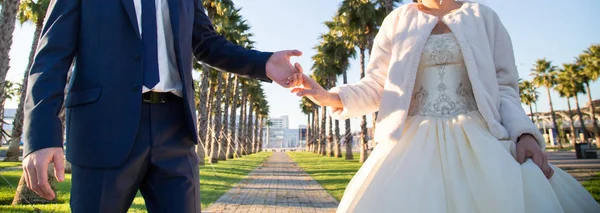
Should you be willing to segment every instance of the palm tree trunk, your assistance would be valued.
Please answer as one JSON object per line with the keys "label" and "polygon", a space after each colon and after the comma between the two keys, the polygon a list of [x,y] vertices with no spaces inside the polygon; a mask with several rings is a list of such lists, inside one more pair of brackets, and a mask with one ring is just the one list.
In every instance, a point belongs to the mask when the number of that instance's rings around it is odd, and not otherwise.
{"label": "palm tree trunk", "polygon": [[[196,146],[195,149],[199,161],[199,165],[205,165],[205,160],[206,152],[204,144],[204,139],[202,138],[200,134],[198,138],[199,142]],[[205,132],[206,130],[202,126],[200,123],[202,119],[201,115],[199,115],[197,119],[198,119],[198,122],[197,131],[201,132],[199,131]],[[202,110],[206,110],[205,108],[203,109],[201,107],[202,105],[206,105],[202,102],[198,102],[197,106],[195,107],[197,108],[199,113],[202,114],[201,111]]]}
{"label": "palm tree trunk", "polygon": [[576,144],[577,142],[577,135],[575,131],[575,123],[573,118],[571,105],[570,103],[570,99],[571,98],[567,97],[568,113],[570,121],[571,139],[572,137],[573,144]]}
{"label": "palm tree trunk", "polygon": [[553,108],[553,104],[551,99],[550,86],[548,85],[546,86],[548,97],[549,102],[549,106],[551,113],[551,115],[554,127],[553,128],[553,132],[554,130],[556,132],[552,135],[557,134],[558,134],[557,139],[558,137],[558,144],[560,149],[562,149],[563,148],[562,139],[560,136],[559,132],[559,128],[560,128],[557,123],[556,116],[555,112]]}
{"label": "palm tree trunk", "polygon": [[316,127],[315,127],[314,123],[315,121],[314,108],[313,106],[313,110],[311,110],[309,118],[309,136],[307,140],[307,144],[309,145],[310,149],[309,151],[314,153],[314,147],[315,136],[314,132]]}
{"label": "palm tree trunk", "polygon": [[[47,200],[37,195],[34,191],[30,189],[26,186],[24,176],[21,176],[14,199],[13,200],[12,205],[37,204],[44,204],[55,203],[57,200],[56,196],[53,200]],[[48,165],[47,174],[47,179],[49,184],[51,188],[56,195],[57,190],[57,186],[58,182],[54,176],[54,164],[52,163]]]}
{"label": "palm tree trunk", "polygon": [[591,121],[593,125],[593,131],[595,136],[596,144],[599,145],[600,145],[600,129],[597,122],[595,114],[595,109],[591,93],[591,89],[589,83],[590,82],[586,82],[587,91],[588,97],[590,104],[589,103],[589,108],[591,112]]}
{"label": "palm tree trunk", "polygon": [[[363,115],[361,120],[361,124],[360,145],[361,143],[360,152],[360,158],[359,162],[363,164],[366,160],[368,156],[367,150],[368,150],[367,138],[366,138],[368,133],[367,130],[367,120],[366,115]],[[361,68],[360,75],[361,79],[365,77],[365,49],[364,47],[360,47],[360,63]]]}
{"label": "palm tree trunk", "polygon": [[326,107],[321,107],[321,113],[320,138],[321,145],[322,147],[321,152],[320,154],[324,156],[328,155],[327,154],[327,137],[326,133],[327,125],[327,118]]}
{"label": "palm tree trunk", "polygon": [[28,83],[28,74],[31,67],[33,63],[34,58],[38,44],[40,35],[43,27],[43,22],[36,24],[36,30],[35,30],[28,61],[28,64],[24,73],[23,81],[21,85],[19,102],[13,122],[13,127],[6,156],[4,160],[6,162],[18,162],[21,154],[20,147],[21,137],[23,129],[24,109],[24,105]]}
{"label": "palm tree trunk", "polygon": [[254,122],[253,127],[254,125],[253,132],[252,149],[252,153],[256,153],[258,152],[258,148],[259,134],[258,136],[259,128],[258,130],[259,124],[259,116],[257,112],[255,112]]}
{"label": "palm tree trunk", "polygon": [[535,124],[535,122],[533,108],[532,104],[531,103],[529,104],[530,112],[531,121]]}
{"label": "palm tree trunk", "polygon": [[239,97],[239,86],[238,77],[234,75],[232,82],[233,84],[233,91],[232,100],[230,108],[231,112],[229,124],[230,124],[229,131],[229,143],[227,149],[227,158],[229,159],[233,159],[234,157],[235,149],[238,139],[237,141],[236,133],[237,127],[236,129],[237,110],[238,106],[237,105],[237,97]]}
{"label": "palm tree trunk", "polygon": [[261,152],[263,151],[264,137],[263,132],[264,134],[264,122],[265,124],[264,118],[261,117],[260,121],[259,132],[258,148],[257,152]]}
{"label": "palm tree trunk", "polygon": [[217,132],[215,126],[216,119],[215,118],[215,111],[217,107],[215,99],[216,99],[216,90],[217,85],[214,84],[217,82],[211,81],[210,86],[210,90],[208,96],[208,105],[209,105],[208,109],[209,113],[208,112],[209,117],[208,132],[206,136],[206,140],[210,145],[210,149],[207,148],[207,150],[210,150],[210,163],[218,163],[219,147],[219,143],[216,137]]}
{"label": "palm tree trunk", "polygon": [[239,123],[239,129],[238,142],[236,146],[236,155],[239,157],[243,156],[245,152],[245,142],[247,138],[246,132],[247,124],[246,119],[247,121],[247,105],[248,99],[247,97],[248,93],[247,89],[247,85],[241,85],[242,87],[242,94],[241,99],[242,97],[241,106],[241,112],[240,116],[241,116]]}
{"label": "palm tree trunk", "polygon": [[333,129],[333,121],[331,117],[332,116],[328,116],[328,121],[329,129],[327,139],[328,147],[328,151],[327,156],[330,157],[334,157],[334,145],[335,141]]}
{"label": "palm tree trunk", "polygon": [[203,65],[201,71],[201,78],[199,95],[198,120],[198,129],[199,143],[196,148],[196,151],[200,162],[198,163],[201,165],[205,165],[205,158],[207,155],[207,151],[210,146],[210,143],[206,136],[208,135],[209,131],[208,125],[209,113],[208,97],[210,80],[210,69],[207,65]]}
{"label": "palm tree trunk", "polygon": [[230,128],[229,121],[230,105],[232,93],[232,88],[233,84],[231,76],[231,74],[225,73],[223,73],[225,78],[225,84],[226,84],[224,92],[224,103],[222,120],[221,133],[222,131],[223,154],[224,160],[230,159],[228,157],[228,150],[230,150],[229,146],[231,143],[231,136],[229,132]]}
{"label": "palm tree trunk", "polygon": [[306,151],[309,152],[310,152],[310,132],[309,134],[311,127],[310,128],[311,121],[310,114],[307,114],[307,119],[306,136],[306,141],[305,143],[306,147]]}
{"label": "palm tree trunk", "polygon": [[216,73],[217,79],[217,86],[215,89],[215,96],[213,108],[214,115],[213,116],[213,127],[215,132],[214,136],[214,140],[218,147],[217,160],[225,160],[226,158],[225,154],[226,148],[226,143],[223,136],[222,127],[222,114],[223,94],[224,82],[223,73]]}
{"label": "palm tree trunk", "polygon": [[589,134],[587,129],[585,125],[584,118],[580,108],[578,97],[577,95],[574,96],[575,102],[575,103],[577,111],[579,118],[580,123],[583,133],[584,136],[583,139],[584,142],[589,142]]}
{"label": "palm tree trunk", "polygon": [[319,125],[319,115],[318,108],[315,106],[313,109],[313,133],[314,143],[314,150],[313,150],[315,154],[318,154],[320,150],[320,137],[319,132],[320,134]]}
{"label": "palm tree trunk", "polygon": [[340,158],[342,157],[341,144],[340,129],[340,125],[339,120],[335,120],[334,123],[335,121],[335,157]]}
{"label": "palm tree trunk", "polygon": [[[248,114],[248,123],[246,128],[247,132],[247,136],[244,149],[245,151],[244,155],[247,155],[252,154],[251,151],[252,140],[253,136],[252,132],[253,128],[253,114],[252,103],[253,102],[249,101],[247,108]],[[253,100],[250,98],[249,98],[249,100]]]}
{"label": "palm tree trunk", "polygon": [[[6,76],[9,69],[10,55],[9,55],[12,42],[13,33],[15,28],[16,21],[16,17],[20,0],[3,0],[1,4],[0,29],[0,82],[6,82]],[[0,83],[0,97],[3,97],[5,92],[5,83]],[[38,37],[34,37],[36,41]]]}
{"label": "palm tree trunk", "polygon": [[[343,139],[343,144],[345,144],[346,150],[345,159],[348,160],[352,160],[354,159],[353,156],[351,136],[351,124],[349,119],[347,119],[343,122],[345,122],[345,133]],[[348,81],[347,76],[347,72],[345,69],[342,75],[343,77],[343,83],[346,84],[347,84]]]}

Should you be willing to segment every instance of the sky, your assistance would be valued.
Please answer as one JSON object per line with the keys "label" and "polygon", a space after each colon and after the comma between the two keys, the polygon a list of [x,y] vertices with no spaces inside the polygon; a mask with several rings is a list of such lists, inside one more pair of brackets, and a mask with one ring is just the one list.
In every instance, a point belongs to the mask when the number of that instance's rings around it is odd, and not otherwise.
{"label": "sky", "polygon": [[[523,79],[530,80],[530,71],[536,59],[545,58],[557,65],[574,61],[574,58],[591,45],[600,43],[600,29],[597,22],[600,18],[600,0],[559,1],[537,0],[478,0],[481,4],[486,4],[497,12],[512,38],[519,74]],[[299,49],[305,54],[301,57],[293,58],[292,62],[299,62],[304,68],[306,73],[310,75],[311,56],[315,54],[313,47],[319,43],[318,37],[328,29],[322,24],[333,17],[342,0],[233,0],[237,7],[242,7],[241,14],[250,23],[256,48],[263,51],[274,51],[292,49]],[[300,98],[275,84],[263,84],[270,107],[271,116],[289,115],[291,129],[307,123],[307,117],[301,113],[299,106]],[[14,33],[10,67],[7,79],[16,82],[20,82],[26,67],[34,30],[30,24],[18,25]],[[359,81],[359,62],[357,57],[352,62],[348,72],[349,82]],[[538,111],[550,111],[546,90],[543,88],[538,90],[540,94],[538,106]],[[566,99],[560,99],[557,93],[551,92],[555,109],[567,109]],[[594,99],[600,99],[600,82],[592,83],[592,95]],[[359,119],[351,119],[353,131],[359,129]],[[580,102],[583,106],[588,100],[587,95],[580,95]],[[6,108],[16,108],[17,103],[10,101]]]}

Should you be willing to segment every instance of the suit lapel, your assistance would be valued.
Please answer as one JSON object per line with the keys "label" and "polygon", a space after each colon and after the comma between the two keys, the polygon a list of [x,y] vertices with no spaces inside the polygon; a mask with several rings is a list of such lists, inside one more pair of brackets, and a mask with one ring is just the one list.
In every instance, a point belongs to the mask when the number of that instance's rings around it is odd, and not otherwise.
{"label": "suit lapel", "polygon": [[134,5],[133,0],[122,0],[122,2],[127,13],[131,23],[139,37],[139,28],[136,16],[136,13]]}

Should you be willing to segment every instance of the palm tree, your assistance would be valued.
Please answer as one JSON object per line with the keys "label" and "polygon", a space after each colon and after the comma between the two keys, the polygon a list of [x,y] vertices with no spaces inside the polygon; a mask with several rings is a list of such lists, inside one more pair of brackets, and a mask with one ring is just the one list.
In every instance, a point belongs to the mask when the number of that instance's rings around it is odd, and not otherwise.
{"label": "palm tree", "polygon": [[568,112],[570,123],[571,136],[573,143],[577,143],[577,137],[578,139],[575,129],[575,122],[573,117],[571,103],[570,99],[575,95],[573,94],[574,88],[572,88],[576,85],[571,84],[571,82],[569,78],[570,74],[565,72],[564,70],[561,70],[558,76],[557,81],[557,85],[554,89],[559,93],[559,95],[567,100]]}
{"label": "palm tree", "polygon": [[313,105],[309,98],[303,97],[300,102],[300,108],[303,114],[305,114],[307,117],[306,141],[307,151],[310,151],[312,146],[311,139],[312,135],[310,133],[313,127],[312,126],[311,117]]}
{"label": "palm tree", "polygon": [[[3,161],[12,161],[14,162],[19,161],[20,152],[19,148],[21,140],[21,136],[23,127],[24,105],[28,80],[28,72],[33,62],[34,56],[38,45],[39,39],[43,26],[44,20],[49,3],[49,0],[42,0],[36,1],[30,0],[26,0],[19,6],[18,19],[21,24],[28,22],[32,22],[35,24],[36,28],[34,32],[34,37],[31,48],[27,68],[24,72],[23,83],[21,83],[19,103],[13,124],[13,128],[9,148],[8,148],[6,157]],[[7,9],[4,6],[3,9]]]}
{"label": "palm tree", "polygon": [[[206,110],[206,100],[201,100],[201,96],[202,97],[206,98],[206,95],[200,93],[201,90],[195,89],[195,104],[198,115],[197,119],[197,123],[198,139],[199,143],[196,146],[196,152],[199,161],[199,165],[205,165],[205,155],[206,157],[205,142],[204,144],[205,139],[200,134],[206,132],[206,113],[201,110]],[[194,84],[200,85],[199,81],[194,81]],[[205,76],[201,76],[201,78],[205,78]],[[194,67],[198,66],[196,63]]]}
{"label": "palm tree", "polygon": [[[5,131],[4,128],[4,123],[5,125],[4,118],[4,107],[3,107],[6,100],[12,100],[16,97],[20,96],[21,92],[21,86],[20,84],[16,84],[10,81],[6,81],[5,86],[5,91],[4,95],[0,101],[0,139],[4,139],[8,141],[10,136],[10,134]],[[2,146],[0,143],[0,147]]]}
{"label": "palm tree", "polygon": [[3,0],[0,4],[1,4],[0,27],[0,97],[3,97],[5,92],[4,91],[5,88],[4,83],[6,79],[6,75],[9,69],[9,64],[10,58],[9,54],[12,43],[12,38],[15,27],[15,22],[17,14],[19,7],[20,0]]}
{"label": "palm tree", "polygon": [[521,102],[529,106],[530,110],[531,121],[535,123],[533,108],[533,104],[537,102],[538,96],[539,96],[534,85],[533,85],[531,81],[530,81],[519,79],[519,88],[521,100]]}
{"label": "palm tree", "polygon": [[[337,14],[340,18],[341,23],[344,27],[345,31],[345,37],[351,41],[359,49],[360,65],[360,74],[361,80],[365,75],[365,53],[375,35],[381,19],[381,14],[377,9],[375,3],[371,1],[359,0],[344,0]],[[361,146],[360,153],[361,153],[360,162],[363,163],[367,158],[367,126],[366,115],[363,115],[361,122],[361,127],[360,142]]]}
{"label": "palm tree", "polygon": [[[216,136],[217,132],[215,126],[216,119],[215,118],[215,112],[217,107],[215,102],[216,98],[215,98],[217,91],[217,84],[216,80],[209,80],[209,86],[208,84],[209,90],[207,96],[207,106],[208,116],[207,133],[205,136],[207,145],[206,149],[209,153],[209,161],[211,164],[218,163],[219,147],[220,149]],[[210,79],[216,79],[217,72],[211,69],[213,68],[209,68],[208,77]]]}
{"label": "palm tree", "polygon": [[[553,133],[558,133],[558,129],[559,127],[557,123],[555,111],[554,112],[551,96],[550,89],[553,88],[556,83],[557,75],[555,66],[552,66],[551,62],[544,59],[538,59],[534,65],[532,72],[534,73],[530,74],[534,77],[533,82],[536,86],[540,87],[542,86],[546,87],[553,124],[554,125],[553,129]],[[561,137],[558,143],[560,148],[564,147],[561,142]]]}
{"label": "palm tree", "polygon": [[226,155],[228,159],[232,159],[234,158],[235,150],[235,144],[237,143],[236,124],[238,103],[239,102],[238,97],[240,92],[239,91],[239,85],[238,76],[234,75],[230,82],[233,86],[231,103],[230,108],[231,113],[230,116],[229,121],[228,142],[227,148]]}
{"label": "palm tree", "polygon": [[591,121],[593,125],[595,138],[597,144],[600,144],[600,129],[596,117],[595,108],[592,97],[591,92],[590,82],[597,81],[600,75],[600,45],[592,45],[580,55],[578,59],[577,58],[578,63],[584,66],[584,74],[582,77],[582,83],[584,83],[586,87],[589,103],[589,109],[591,113]]}
{"label": "palm tree", "polygon": [[[343,83],[348,84],[347,75],[347,71],[350,65],[349,60],[356,56],[355,46],[350,37],[349,39],[344,25],[342,24],[340,16],[335,16],[332,21],[326,22],[325,23],[329,30],[329,33],[322,36],[323,42],[321,50],[325,56],[326,63],[333,67],[336,71],[332,71],[338,75],[342,75]],[[345,119],[345,133],[343,138],[338,137],[337,144],[339,152],[337,156],[341,156],[341,145],[342,143],[346,145],[346,160],[353,160],[352,150],[351,129],[350,119]],[[340,134],[336,127],[336,136]]]}
{"label": "palm tree", "polygon": [[217,150],[213,152],[216,156],[211,155],[211,159],[217,158],[213,163],[215,163],[221,160],[225,160],[225,144],[223,140],[221,129],[222,125],[222,119],[223,91],[224,81],[223,74],[218,71],[213,71],[216,78],[216,83],[213,90],[214,94],[212,101],[212,108],[211,112],[213,113],[211,122],[214,133],[213,134],[213,147],[210,148]]}
{"label": "palm tree", "polygon": [[584,75],[582,66],[575,64],[563,64],[563,68],[561,71],[562,74],[565,75],[565,81],[569,82],[562,82],[570,85],[571,93],[575,101],[575,105],[576,105],[580,123],[584,136],[583,140],[586,142],[589,142],[589,135],[586,127],[584,122],[584,118],[580,108],[578,94],[582,93],[585,94],[585,88],[582,82],[582,78]]}
{"label": "palm tree", "polygon": [[[211,163],[215,163],[219,160],[226,160],[226,144],[222,140],[223,136],[225,135],[222,128],[221,129],[223,123],[221,114],[223,99],[223,93],[222,91],[225,81],[222,73],[216,74],[216,70],[211,69],[205,64],[202,70],[203,76],[212,76],[214,81],[209,84],[214,86],[210,92],[206,91],[208,88],[201,87],[201,93],[206,94],[209,106],[207,117],[212,116],[211,122],[207,127],[206,141],[206,142],[210,147],[210,158]],[[202,2],[207,12],[208,16],[214,24],[217,32],[227,37],[227,32],[235,32],[227,25],[232,25],[231,22],[228,22],[229,18],[233,17],[232,12],[234,9],[234,3],[230,0],[206,0]],[[203,83],[208,83],[209,79],[203,79]],[[211,111],[215,114],[210,115]],[[231,20],[235,22],[239,20]],[[212,74],[207,72],[213,72]]]}
{"label": "palm tree", "polygon": [[240,82],[241,84],[241,90],[242,90],[240,106],[241,106],[240,114],[238,140],[236,144],[236,156],[241,157],[245,152],[244,145],[245,147],[245,142],[247,138],[246,132],[247,124],[246,119],[247,121],[247,111],[248,91],[248,87],[247,83],[248,79],[246,79],[242,78]]}
{"label": "palm tree", "polygon": [[247,92],[248,98],[247,97],[248,102],[247,111],[248,113],[246,131],[246,137],[244,147],[245,153],[242,154],[247,155],[252,154],[252,146],[254,135],[254,126],[255,107],[253,104],[257,99],[259,94],[258,83],[256,80],[248,80],[246,86],[248,86],[248,94]]}
{"label": "palm tree", "polygon": [[265,125],[269,128],[270,123],[268,119],[267,120],[269,113],[269,107],[268,103],[265,98],[264,100],[264,94],[263,96],[263,100],[262,98],[259,104],[259,114],[258,112],[260,119],[259,118],[260,122],[258,135],[259,135],[258,140],[258,144],[257,152],[262,152],[263,148],[264,140],[264,132]]}
{"label": "palm tree", "polygon": [[315,104],[314,103],[312,110],[312,118],[313,116],[312,127],[313,125],[312,132],[313,138],[312,140],[314,144],[313,147],[313,152],[315,153],[319,153],[320,147],[319,132],[319,118],[318,114],[319,107]]}

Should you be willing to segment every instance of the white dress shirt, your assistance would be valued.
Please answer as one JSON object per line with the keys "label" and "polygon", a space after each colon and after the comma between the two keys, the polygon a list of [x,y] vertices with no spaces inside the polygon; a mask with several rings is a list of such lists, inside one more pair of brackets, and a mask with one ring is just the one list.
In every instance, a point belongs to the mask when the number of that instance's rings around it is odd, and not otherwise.
{"label": "white dress shirt", "polygon": [[[181,79],[178,73],[173,41],[174,41],[169,13],[168,0],[155,0],[157,24],[157,43],[159,75],[159,83],[153,88],[149,88],[143,87],[143,94],[150,91],[161,92],[171,92],[181,97],[182,95],[182,86]],[[142,8],[141,0],[133,0],[135,8],[139,30],[140,36],[142,32],[141,16]]]}

